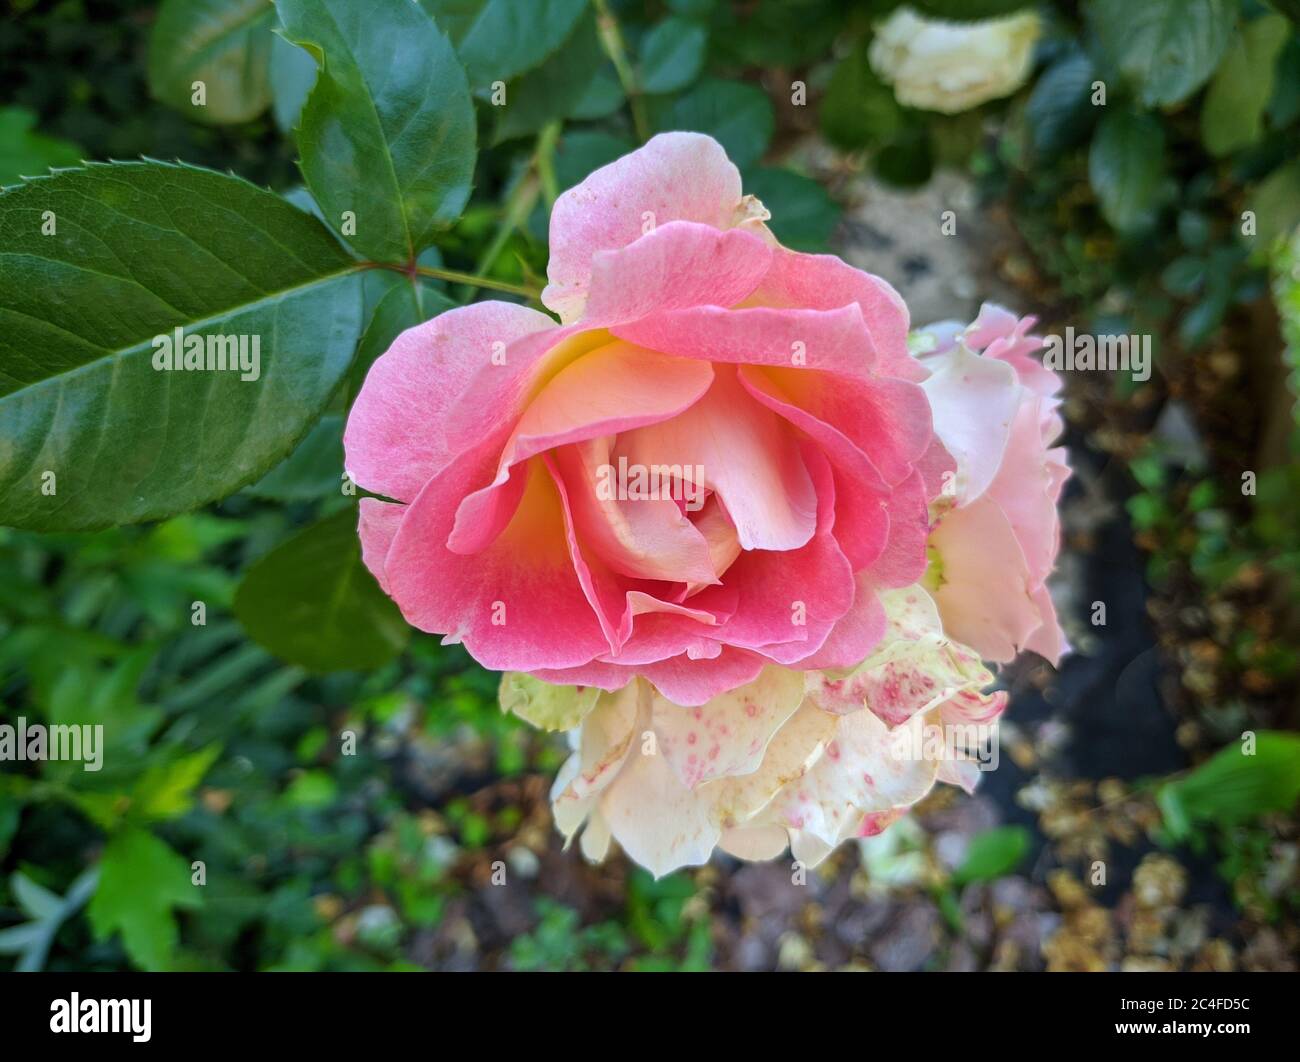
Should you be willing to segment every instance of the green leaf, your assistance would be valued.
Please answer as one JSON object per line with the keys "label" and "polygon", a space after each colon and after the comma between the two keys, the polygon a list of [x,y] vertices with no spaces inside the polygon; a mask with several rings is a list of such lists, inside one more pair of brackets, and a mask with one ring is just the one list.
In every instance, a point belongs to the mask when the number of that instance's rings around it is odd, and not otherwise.
{"label": "green leaf", "polygon": [[1236,33],[1224,59],[1209,87],[1201,112],[1201,137],[1211,155],[1220,157],[1253,144],[1263,134],[1263,114],[1272,94],[1275,63],[1288,36],[1289,24],[1282,15],[1268,14],[1247,23]]}
{"label": "green leaf", "polygon": [[[443,293],[422,282],[413,282],[400,274],[386,273],[378,281],[383,289],[372,310],[358,346],[356,359],[349,375],[349,393],[352,398],[359,392],[367,374],[376,359],[385,353],[399,334],[454,307],[455,303]],[[341,456],[334,474],[336,486],[342,465]]]}
{"label": "green leaf", "polygon": [[706,133],[719,141],[734,164],[743,170],[757,162],[766,151],[773,135],[775,120],[773,104],[761,88],[748,83],[706,79],[680,97],[651,100],[651,119],[656,131],[682,130]]}
{"label": "green leaf", "polygon": [[867,60],[865,47],[861,47],[843,59],[836,65],[820,105],[819,117],[822,131],[832,144],[846,150],[875,146],[889,141],[897,135],[903,125],[903,114],[892,89],[875,74]]}
{"label": "green leaf", "polygon": [[911,0],[911,6],[919,12],[932,18],[954,21],[979,21],[1006,16],[1031,5],[1034,0]]}
{"label": "green leaf", "polygon": [[[0,195],[0,524],[39,530],[84,530],[170,516],[221,498],[263,474],[291,450],[318,415],[350,364],[360,327],[361,291],[355,264],[321,224],[278,197],[234,177],[181,165],[148,162],[94,165],[33,181]],[[202,336],[245,337],[249,365],[256,336],[260,355],[255,381],[251,371],[154,369],[167,351],[154,337],[172,338],[179,327],[189,341]]]}
{"label": "green leaf", "polygon": [[1101,109],[1091,104],[1092,84],[1097,75],[1091,60],[1082,50],[1074,49],[1066,54],[1045,71],[1035,84],[1026,107],[1026,118],[1035,150],[1044,155],[1055,154],[1076,143],[1081,139]]}
{"label": "green leaf", "polygon": [[[171,516],[228,495],[276,464],[308,430],[350,363],[360,325],[360,281],[353,262],[318,221],[271,194],[228,175],[159,162],[124,162],[62,172],[0,194],[0,482],[0,524],[40,530],[82,530]],[[249,369],[159,370],[177,328],[193,343],[197,337],[243,337]]]}
{"label": "green leaf", "polygon": [[190,867],[185,860],[163,842],[144,829],[131,827],[111,838],[101,858],[99,886],[87,911],[96,937],[102,941],[118,931],[128,955],[136,966],[149,971],[167,970],[171,964],[177,938],[177,927],[173,911],[178,908],[201,906],[202,900],[198,888],[192,884]]}
{"label": "green leaf", "polygon": [[270,74],[273,113],[277,126],[282,132],[289,133],[296,126],[303,106],[316,80],[317,74],[317,64],[309,52],[292,44],[277,32],[272,39]]}
{"label": "green leaf", "polygon": [[626,98],[621,83],[612,64],[607,62],[597,70],[595,75],[575,104],[570,109],[566,117],[576,120],[594,120],[607,117],[620,109]]}
{"label": "green leaf", "polygon": [[518,0],[420,0],[421,5],[433,16],[438,25],[450,38],[466,70],[474,94],[488,94],[494,81],[506,82],[538,66],[559,49],[587,8],[587,0],[533,0],[523,5]]}
{"label": "green leaf", "polygon": [[1236,0],[1113,0],[1091,0],[1088,10],[1090,22],[1106,58],[1138,92],[1141,102],[1148,107],[1168,106],[1186,99],[1209,79],[1227,48],[1237,10]]}
{"label": "green leaf", "polygon": [[548,731],[566,731],[576,727],[595,706],[601,691],[596,687],[580,687],[568,685],[553,685],[521,672],[507,672],[502,675],[499,691],[499,701],[503,712],[512,713],[537,728]]}
{"label": "green leaf", "polygon": [[[150,37],[148,72],[151,94],[194,120],[209,124],[224,124],[248,121],[263,112],[271,101],[270,64],[274,11],[268,0],[163,0]],[[201,106],[194,103],[195,81],[204,83],[205,100]]]}
{"label": "green leaf", "polygon": [[583,100],[601,68],[603,55],[593,14],[588,13],[577,24],[560,49],[547,61],[506,86],[505,106],[490,108],[499,113],[494,138],[497,144],[516,137],[533,135],[549,122],[568,116]]}
{"label": "green leaf", "polygon": [[394,658],[408,641],[410,631],[397,608],[382,591],[361,562],[356,510],[349,508],[302,531],[251,566],[235,594],[235,615],[253,639],[282,659],[316,672],[375,669]]}
{"label": "green leaf", "polygon": [[[432,243],[436,232],[456,220],[468,199],[475,160],[475,120],[465,75],[449,42],[426,12],[409,0],[277,0],[286,38],[312,52],[321,70],[302,110],[296,135],[304,180],[329,221],[357,251],[379,261],[408,262]],[[351,231],[344,214],[355,219],[355,233]]]}
{"label": "green leaf", "polygon": [[874,170],[879,177],[891,184],[903,187],[916,187],[928,181],[933,171],[934,159],[929,127],[913,123],[903,127],[896,137],[881,147],[874,155],[872,161]]}
{"label": "green leaf", "polygon": [[1030,838],[1028,830],[1021,826],[1005,826],[988,830],[974,837],[971,842],[964,861],[953,875],[953,883],[959,887],[970,883],[991,881],[1013,873],[1022,862],[1029,848]]}
{"label": "green leaf", "polygon": [[338,492],[342,484],[343,464],[342,434],[345,418],[340,414],[327,414],[319,421],[291,454],[257,482],[244,489],[246,493],[255,497],[284,502],[319,501]]}
{"label": "green leaf", "polygon": [[1171,294],[1183,298],[1193,295],[1203,284],[1206,271],[1206,261],[1200,256],[1186,255],[1175,259],[1161,272],[1160,277],[1162,287]]}
{"label": "green leaf", "polygon": [[1267,251],[1277,239],[1288,235],[1300,222],[1300,158],[1289,162],[1275,170],[1255,188],[1247,203],[1256,216],[1257,233],[1255,239],[1260,246]]}
{"label": "green leaf", "polygon": [[20,107],[0,107],[0,187],[16,184],[23,177],[37,176],[52,168],[75,166],[81,161],[82,150],[70,142],[32,132],[37,117],[32,112]]}
{"label": "green leaf", "polygon": [[1291,812],[1300,798],[1300,735],[1278,731],[1258,731],[1253,754],[1246,754],[1243,744],[1235,743],[1223,749],[1184,778],[1166,783],[1157,795],[1167,828],[1175,840],[1187,839],[1194,824],[1206,822],[1229,826],[1248,821],[1262,814]]}
{"label": "green leaf", "polygon": [[776,168],[756,168],[745,175],[744,184],[745,191],[756,196],[772,214],[768,226],[783,245],[795,250],[810,252],[825,251],[830,237],[841,215],[841,209],[817,181],[789,170]]}
{"label": "green leaf", "polygon": [[1300,116],[1300,34],[1293,33],[1288,39],[1277,61],[1274,73],[1274,90],[1267,108],[1268,121],[1273,128],[1280,129],[1288,126]]}
{"label": "green leaf", "polygon": [[1108,113],[1102,120],[1092,142],[1089,155],[1089,177],[1105,218],[1121,234],[1136,234],[1150,229],[1155,223],[1166,193],[1164,132],[1160,122],[1150,115],[1116,109]]}
{"label": "green leaf", "polygon": [[0,819],[0,861],[7,854],[11,841],[17,832],[20,821],[22,809],[22,803],[16,794],[0,789]]}
{"label": "green leaf", "polygon": [[680,17],[669,17],[654,26],[645,36],[640,47],[641,74],[640,85],[643,91],[650,94],[670,93],[684,88],[695,80],[703,66],[708,36],[706,26]]}
{"label": "green leaf", "polygon": [[164,820],[174,818],[187,812],[192,805],[192,792],[220,754],[221,745],[213,744],[196,752],[178,757],[167,762],[151,764],[136,784],[132,794],[132,812],[147,820]]}
{"label": "green leaf", "polygon": [[612,162],[634,150],[635,145],[630,140],[597,131],[579,130],[565,132],[557,143],[555,158],[555,169],[557,184],[561,192],[578,184],[597,169]]}

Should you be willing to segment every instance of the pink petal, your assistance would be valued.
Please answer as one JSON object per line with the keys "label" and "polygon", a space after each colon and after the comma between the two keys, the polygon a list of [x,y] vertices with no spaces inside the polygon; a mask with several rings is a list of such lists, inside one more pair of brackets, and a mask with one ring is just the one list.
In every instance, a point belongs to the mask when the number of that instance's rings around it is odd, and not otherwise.
{"label": "pink petal", "polygon": [[926,372],[908,352],[907,341],[909,319],[906,305],[895,289],[881,278],[854,268],[835,256],[806,254],[779,248],[774,255],[769,272],[748,300],[748,305],[818,309],[833,309],[855,303],[860,306],[877,360],[876,371],[914,381],[924,379]]}
{"label": "pink petal", "polygon": [[737,382],[734,370],[719,366],[713,385],[703,398],[677,417],[626,433],[619,438],[615,453],[626,457],[630,464],[701,466],[705,485],[719,496],[745,550],[796,550],[812,538],[816,522],[816,495],[795,443],[776,416],[753,401]]}
{"label": "pink petal", "polygon": [[385,592],[390,592],[386,572],[386,559],[397,530],[407,510],[408,506],[366,497],[359,501],[358,533],[360,538],[362,561]]}
{"label": "pink petal", "polygon": [[[925,392],[916,384],[890,377],[849,378],[825,373],[769,368],[763,370],[789,401],[845,435],[869,458],[886,484],[894,484],[908,477],[934,439],[934,426]],[[748,369],[751,374],[760,370]]]}
{"label": "pink petal", "polygon": [[551,212],[549,282],[542,300],[566,322],[580,317],[590,282],[592,256],[597,252],[625,247],[643,236],[648,211],[655,226],[678,220],[697,222],[719,229],[729,228],[742,198],[740,174],[716,140],[699,134],[674,132],[653,137],[643,147],[596,171],[557,199]]}
{"label": "pink petal", "polygon": [[609,647],[597,617],[585,597],[566,544],[561,506],[553,481],[540,461],[529,467],[524,495],[511,521],[498,538],[479,554],[467,556],[446,549],[457,504],[470,490],[491,476],[496,462],[497,439],[489,438],[483,445],[458,459],[433,478],[414,500],[399,528],[385,563],[389,589],[408,621],[420,629],[446,635],[446,641],[462,641],[478,662],[491,669],[531,671],[571,667],[588,662]]}
{"label": "pink petal", "polygon": [[888,535],[889,518],[885,508],[889,492],[881,475],[869,458],[855,443],[836,428],[789,401],[767,374],[749,367],[742,367],[738,374],[741,383],[753,398],[786,419],[816,442],[835,468],[836,516],[839,527],[836,537],[855,570],[870,566],[884,550]]}
{"label": "pink petal", "polygon": [[498,301],[486,301],[446,312],[401,334],[372,366],[349,415],[344,435],[345,464],[354,482],[368,490],[402,501],[411,501],[430,478],[465,447],[450,443],[444,432],[445,423],[472,380],[491,360],[495,344],[509,344],[525,336],[556,331],[553,320],[529,308]]}
{"label": "pink petal", "polygon": [[627,577],[671,582],[684,581],[716,583],[710,543],[671,498],[606,499],[601,496],[599,470],[603,465],[613,467],[609,436],[582,443],[561,448],[554,453],[555,462],[566,483],[577,530],[584,546],[616,572]]}
{"label": "pink petal", "polygon": [[768,661],[756,654],[724,646],[717,657],[694,659],[685,654],[634,667],[598,661],[565,669],[545,669],[534,672],[536,678],[556,684],[594,685],[607,690],[620,689],[638,675],[645,676],[667,700],[684,707],[701,705],[718,695],[754,680]]}
{"label": "pink petal", "polygon": [[885,630],[885,613],[872,580],[868,574],[859,572],[855,579],[854,598],[852,606],[836,623],[820,648],[810,656],[799,661],[799,667],[806,671],[851,668],[860,664],[881,640]]}
{"label": "pink petal", "polygon": [[805,444],[804,457],[814,476],[819,507],[815,535],[805,547],[785,552],[758,550],[742,553],[729,570],[723,587],[705,589],[691,599],[696,607],[710,608],[721,592],[732,587],[739,593],[735,613],[712,634],[728,644],[754,649],[775,662],[792,666],[820,649],[836,624],[850,609],[854,596],[853,571],[835,538],[835,496],[829,463],[809,444]]}
{"label": "pink petal", "polygon": [[1039,426],[1040,397],[1029,393],[1016,412],[1001,465],[988,488],[987,496],[996,502],[1008,519],[1027,561],[1031,582],[1036,585],[1044,581],[1054,565],[1059,546],[1059,519],[1056,502],[1060,487],[1047,463]]}
{"label": "pink petal", "polygon": [[754,289],[766,271],[773,251],[759,236],[740,228],[723,231],[689,221],[674,221],[658,227],[622,249],[597,252],[592,258],[590,289],[581,322],[588,327],[605,327],[633,321],[654,313],[701,305],[729,306],[740,302]]}
{"label": "pink petal", "polygon": [[1008,443],[1012,423],[1022,392],[1014,371],[1009,365],[994,359],[983,358],[959,344],[947,353],[925,359],[925,364],[934,371],[922,385],[932,408],[935,433],[956,462],[955,498],[963,505],[981,496],[996,475]]}
{"label": "pink petal", "polygon": [[754,307],[731,309],[715,306],[694,306],[684,309],[661,311],[612,329],[618,335],[640,345],[683,357],[702,358],[710,361],[813,369],[857,376],[868,376],[877,360],[857,302],[828,309]]}
{"label": "pink petal", "polygon": [[517,483],[511,487],[512,469],[529,458],[557,447],[617,433],[670,418],[691,406],[708,390],[714,376],[708,364],[665,356],[616,340],[586,353],[558,372],[528,404],[503,449],[494,482],[465,498],[459,507],[449,548],[460,553],[475,553],[496,537],[511,517],[522,489]]}
{"label": "pink petal", "polygon": [[1041,621],[1033,593],[1028,566],[1009,521],[995,502],[985,496],[968,506],[950,511],[941,517],[930,540],[939,557],[941,581],[934,595],[940,611],[945,632],[957,641],[973,647],[986,661],[1010,662]]}

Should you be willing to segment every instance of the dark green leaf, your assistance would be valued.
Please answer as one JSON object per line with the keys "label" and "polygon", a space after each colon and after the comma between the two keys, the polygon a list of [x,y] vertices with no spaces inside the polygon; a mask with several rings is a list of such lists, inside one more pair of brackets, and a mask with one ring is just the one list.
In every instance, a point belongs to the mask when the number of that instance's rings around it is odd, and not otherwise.
{"label": "dark green leaf", "polygon": [[1135,87],[1143,104],[1150,107],[1166,106],[1186,99],[1210,78],[1227,48],[1238,6],[1234,0],[1091,0],[1089,7],[1090,22],[1107,59],[1127,82]]}
{"label": "dark green leaf", "polygon": [[701,82],[681,97],[652,101],[652,121],[657,131],[681,130],[707,133],[719,141],[732,161],[743,170],[757,162],[766,151],[774,131],[775,120],[772,102],[760,88],[748,83],[710,79]]}
{"label": "dark green leaf", "polygon": [[[252,119],[264,111],[271,101],[270,60],[274,11],[268,0],[163,0],[149,41],[149,82],[152,95],[197,121],[212,124],[238,123]],[[203,82],[205,99],[202,105],[195,104],[195,82]]]}
{"label": "dark green leaf", "polygon": [[[360,279],[354,263],[321,224],[278,197],[236,178],[191,167],[153,163],[98,164],[34,181],[0,195],[0,454],[0,524],[44,530],[82,530],[169,516],[220,498],[257,478],[289,452],[314,421],[351,361],[361,323]],[[250,364],[255,338],[261,349],[256,379],[236,369],[161,371],[154,367],[177,328],[187,337],[244,337]],[[55,234],[41,234],[48,220]]]}
{"label": "dark green leaf", "polygon": [[1005,826],[988,830],[974,837],[971,842],[964,861],[953,875],[954,884],[961,886],[969,883],[991,881],[1013,873],[1023,860],[1028,851],[1030,839],[1029,832],[1022,826]]}
{"label": "dark green leaf", "polygon": [[597,131],[579,130],[564,133],[557,144],[555,158],[555,172],[559,189],[563,191],[579,183],[595,170],[634,150],[634,145],[628,140]]}
{"label": "dark green leaf", "polygon": [[357,356],[349,376],[349,392],[352,397],[358,393],[371,366],[385,352],[400,333],[434,317],[456,305],[449,297],[423,282],[414,283],[399,274],[388,273],[375,279],[382,285],[382,291],[370,313],[357,350]]}
{"label": "dark green leaf", "polygon": [[1005,16],[1032,5],[1033,0],[911,0],[911,6],[919,12],[932,18],[954,21],[978,21]]}
{"label": "dark green leaf", "polygon": [[819,115],[822,131],[835,146],[848,150],[874,146],[888,142],[898,134],[903,122],[903,114],[892,89],[878,78],[867,61],[865,49],[858,49],[840,61],[836,66],[821,102]]}
{"label": "dark green leaf", "polygon": [[783,245],[796,250],[811,252],[825,251],[831,234],[840,217],[840,208],[818,182],[789,170],[774,168],[759,168],[746,173],[744,183],[745,191],[756,196],[772,215],[768,225]]}
{"label": "dark green leaf", "polygon": [[933,171],[934,160],[929,130],[924,125],[910,125],[903,127],[899,134],[876,152],[872,160],[874,170],[879,177],[889,183],[902,187],[916,187],[928,181]]}
{"label": "dark green leaf", "polygon": [[780,0],[776,2],[718,3],[712,23],[711,39],[720,59],[727,65],[765,67],[798,66],[826,57],[835,39],[844,29],[845,13],[841,5],[820,0]]}
{"label": "dark green leaf", "polygon": [[1264,111],[1272,95],[1275,63],[1288,36],[1289,24],[1281,15],[1267,14],[1246,24],[1236,33],[1224,59],[1212,80],[1201,111],[1202,140],[1210,154],[1220,157],[1253,144],[1262,135]]}
{"label": "dark green leaf", "polygon": [[[433,242],[435,233],[458,218],[469,196],[475,158],[475,120],[465,75],[449,42],[423,10],[410,0],[277,0],[287,38],[311,52],[321,69],[302,111],[296,136],[305,180],[327,220],[360,252],[380,261],[410,261]],[[344,231],[346,217],[355,217],[355,234]]]}
{"label": "dark green leaf", "polygon": [[408,639],[410,631],[397,608],[382,591],[362,563],[357,530],[357,512],[351,507],[301,532],[256,562],[247,572],[235,596],[235,615],[254,640],[282,659],[319,672],[377,668],[398,654]]}
{"label": "dark green leaf", "polygon": [[1267,109],[1267,117],[1272,127],[1280,129],[1288,126],[1300,116],[1300,34],[1291,33],[1277,61],[1274,80],[1274,90]]}
{"label": "dark green leaf", "polygon": [[623,104],[626,97],[614,67],[609,63],[605,63],[599,69],[580,97],[566,116],[576,120],[594,120],[606,117],[617,111]]}
{"label": "dark green leaf", "polygon": [[704,25],[683,18],[669,17],[653,27],[643,40],[641,46],[641,87],[645,92],[653,94],[673,92],[685,88],[699,75],[704,59],[707,42],[707,31]]}
{"label": "dark green leaf", "polygon": [[30,111],[17,107],[0,107],[0,187],[16,184],[23,177],[38,177],[53,168],[76,166],[82,159],[82,151],[74,144],[33,132],[36,116]]}
{"label": "dark green leaf", "polygon": [[1161,272],[1161,284],[1169,293],[1178,297],[1186,297],[1195,293],[1200,287],[1204,279],[1206,266],[1203,258],[1192,256],[1184,256],[1174,260]]}
{"label": "dark green leaf", "polygon": [[1091,103],[1092,84],[1097,75],[1089,57],[1080,50],[1071,50],[1044,72],[1033,88],[1026,107],[1026,116],[1034,148],[1040,153],[1048,155],[1059,152],[1079,141],[1101,110]]}
{"label": "dark green leaf", "polygon": [[540,66],[506,85],[506,105],[491,108],[499,113],[494,137],[498,143],[516,137],[535,134],[548,122],[568,116],[586,96],[601,68],[603,56],[594,16],[590,13],[578,22],[570,36],[553,56]]}
{"label": "dark green leaf", "polygon": [[1089,157],[1089,177],[1106,219],[1120,234],[1132,234],[1148,230],[1154,225],[1165,195],[1165,160],[1164,131],[1159,121],[1150,115],[1114,109],[1104,117],[1092,142]]}
{"label": "dark green leaf", "polygon": [[339,491],[343,469],[343,453],[342,442],[343,418],[341,414],[326,414],[312,429],[291,455],[258,481],[245,489],[247,494],[276,501],[318,501]]}
{"label": "dark green leaf", "polygon": [[488,94],[494,81],[506,82],[538,66],[560,48],[588,6],[586,0],[530,0],[525,4],[515,0],[420,0],[421,5],[433,16],[438,25],[450,38],[467,72],[471,89],[476,94]]}

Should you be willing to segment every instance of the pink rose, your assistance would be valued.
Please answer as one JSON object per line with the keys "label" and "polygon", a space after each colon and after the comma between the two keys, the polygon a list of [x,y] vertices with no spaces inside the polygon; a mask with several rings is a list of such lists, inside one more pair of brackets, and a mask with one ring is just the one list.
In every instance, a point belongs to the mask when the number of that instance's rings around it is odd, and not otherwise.
{"label": "pink rose", "polygon": [[1051,446],[1063,429],[1055,395],[1061,385],[1059,377],[1031,355],[1045,345],[1041,337],[1027,334],[1036,318],[1019,319],[1003,308],[985,303],[977,320],[965,329],[945,323],[925,330],[937,340],[936,350],[920,359],[932,374],[923,384],[931,404],[940,445],[924,461],[931,488],[943,483],[935,502],[936,522],[930,538],[931,566],[924,581],[938,604],[945,632],[993,662],[1010,662],[1022,648],[1032,650],[1055,664],[1067,649],[1045,581],[1054,567],[1061,540],[1057,504],[1069,471],[1065,448]]}
{"label": "pink rose", "polygon": [[799,670],[855,667],[881,638],[886,623],[878,592],[915,583],[926,566],[927,499],[918,464],[934,442],[922,368],[907,352],[907,309],[890,285],[837,259],[782,249],[767,229],[762,204],[742,195],[739,174],[716,142],[703,135],[671,132],[595,173],[559,198],[552,213],[546,304],[563,323],[516,304],[488,301],[453,310],[402,334],[370,370],[345,431],[346,466],[357,485],[394,500],[362,499],[360,529],[364,561],[413,625],[464,645],[484,667],[528,673],[548,682],[618,690],[640,675],[676,705],[695,705],[754,680],[770,663]]}

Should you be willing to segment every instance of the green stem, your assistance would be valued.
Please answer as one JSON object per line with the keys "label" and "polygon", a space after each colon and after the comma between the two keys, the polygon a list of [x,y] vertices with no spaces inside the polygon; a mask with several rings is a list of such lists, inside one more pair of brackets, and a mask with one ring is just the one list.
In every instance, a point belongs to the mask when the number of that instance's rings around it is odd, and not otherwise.
{"label": "green stem", "polygon": [[535,299],[541,294],[537,289],[529,286],[513,284],[456,270],[418,266],[407,266],[391,263],[365,262],[360,264],[364,268],[378,268],[402,273],[406,275],[416,275],[500,291]]}
{"label": "green stem", "polygon": [[562,125],[558,119],[545,125],[538,136],[535,160],[538,176],[541,183],[542,193],[546,201],[548,208],[553,206],[558,196],[558,187],[554,165],[554,156]]}
{"label": "green stem", "polygon": [[650,135],[643,99],[633,70],[629,61],[617,18],[609,8],[607,0],[593,0],[597,15],[599,34],[605,50],[614,66],[623,89],[628,98],[637,139],[644,143]]}

